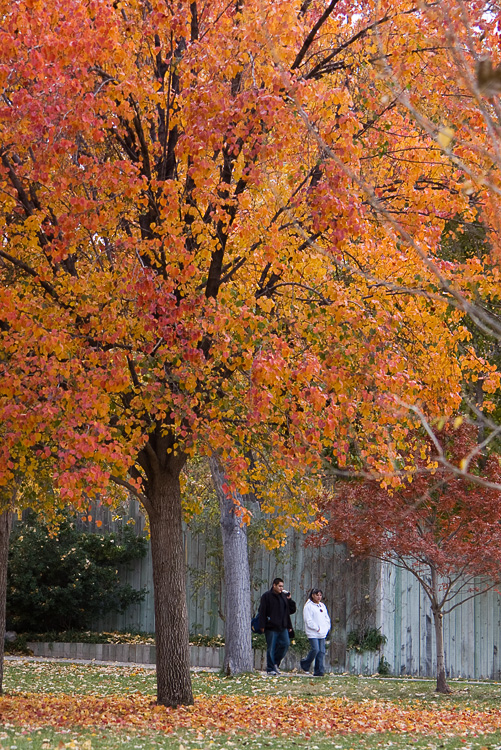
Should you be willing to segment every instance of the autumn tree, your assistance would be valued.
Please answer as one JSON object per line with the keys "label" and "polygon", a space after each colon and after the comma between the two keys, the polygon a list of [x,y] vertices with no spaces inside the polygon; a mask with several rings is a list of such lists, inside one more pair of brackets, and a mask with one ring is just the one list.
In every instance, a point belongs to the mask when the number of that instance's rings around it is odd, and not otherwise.
{"label": "autumn tree", "polygon": [[465,602],[499,584],[501,565],[501,490],[497,488],[501,480],[501,470],[498,455],[490,455],[484,462],[478,448],[476,429],[457,418],[456,426],[449,425],[441,431],[441,442],[452,465],[457,465],[468,456],[470,460],[470,471],[476,474],[477,482],[472,482],[439,465],[432,448],[426,460],[419,462],[397,490],[383,487],[380,482],[367,480],[337,481],[332,492],[325,495],[321,507],[327,521],[325,527],[312,541],[318,543],[333,540],[346,543],[354,554],[374,557],[406,569],[414,575],[428,598],[433,616],[436,642],[437,692],[450,692],[446,679],[443,636],[443,617]]}
{"label": "autumn tree", "polygon": [[[287,525],[310,517],[325,461],[342,470],[360,461],[372,472],[393,473],[395,451],[420,451],[411,431],[416,414],[395,411],[395,399],[422,407],[427,418],[456,410],[465,370],[476,368],[471,356],[457,357],[466,335],[462,309],[450,310],[449,299],[433,299],[437,273],[420,247],[436,248],[446,218],[468,209],[469,196],[457,188],[456,171],[399,100],[386,100],[388,85],[380,70],[379,34],[385,34],[385,53],[424,94],[438,81],[438,62],[431,77],[413,75],[422,51],[401,42],[411,35],[418,45],[435,29],[424,11],[407,3],[307,2],[162,3],[158,0],[1,2],[0,38],[2,289],[10,303],[0,314],[5,403],[21,404],[25,387],[34,397],[37,432],[32,433],[32,412],[21,412],[7,423],[5,450],[28,446],[30,454],[53,463],[53,479],[61,502],[79,504],[86,493],[113,482],[135,494],[149,516],[154,573],[158,701],[166,706],[192,703],[181,525],[180,474],[190,455],[216,453],[224,465],[227,489],[235,499],[266,477],[261,504],[264,513],[279,513]],[[381,200],[417,239],[407,244],[381,220]],[[0,483],[7,488],[15,481],[16,462],[0,467]],[[438,83],[430,114],[438,114],[446,88]],[[377,201],[366,187],[377,182]],[[455,264],[441,271],[452,278]],[[400,296],[410,285],[417,294]]]}

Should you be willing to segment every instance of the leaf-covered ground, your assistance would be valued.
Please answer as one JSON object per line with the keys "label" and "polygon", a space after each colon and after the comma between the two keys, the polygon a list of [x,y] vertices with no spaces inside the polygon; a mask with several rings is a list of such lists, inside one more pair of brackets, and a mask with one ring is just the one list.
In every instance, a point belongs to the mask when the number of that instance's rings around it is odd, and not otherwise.
{"label": "leaf-covered ground", "polygon": [[180,728],[201,731],[253,731],[305,736],[318,732],[334,735],[352,732],[410,732],[465,735],[479,733],[490,733],[501,728],[501,709],[482,712],[454,707],[433,710],[418,704],[411,707],[399,706],[391,702],[371,701],[360,703],[347,700],[317,697],[313,703],[311,699],[267,696],[259,697],[232,696],[222,697],[197,697],[194,706],[171,709],[156,705],[154,698],[138,694],[127,696],[38,695],[26,694],[0,698],[0,724],[7,725],[20,723],[31,728],[43,726],[64,727],[107,727],[111,726],[155,729],[170,733]]}
{"label": "leaf-covered ground", "polygon": [[228,680],[215,673],[193,674],[195,706],[170,709],[156,705],[154,673],[150,668],[66,664],[26,661],[7,662],[3,696],[0,700],[0,750],[52,750],[88,750],[115,749],[126,746],[146,750],[157,746],[177,750],[216,748],[255,750],[262,748],[314,747],[346,750],[362,748],[425,748],[430,749],[501,750],[501,684],[455,682],[452,696],[436,696],[433,682],[417,680],[386,680],[332,675],[320,680],[296,675],[268,678],[259,673]]}

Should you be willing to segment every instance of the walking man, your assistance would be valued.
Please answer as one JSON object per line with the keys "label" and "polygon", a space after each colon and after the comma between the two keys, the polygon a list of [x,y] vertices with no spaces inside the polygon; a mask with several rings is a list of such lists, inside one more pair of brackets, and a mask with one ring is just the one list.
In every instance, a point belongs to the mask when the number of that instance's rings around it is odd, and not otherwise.
{"label": "walking man", "polygon": [[282,578],[275,578],[272,585],[271,589],[262,595],[258,614],[259,618],[259,631],[265,634],[267,645],[267,673],[272,676],[280,675],[279,667],[288,650],[290,643],[290,637],[293,632],[292,624],[290,615],[296,613],[296,603],[292,600],[290,592],[284,592],[284,584]]}

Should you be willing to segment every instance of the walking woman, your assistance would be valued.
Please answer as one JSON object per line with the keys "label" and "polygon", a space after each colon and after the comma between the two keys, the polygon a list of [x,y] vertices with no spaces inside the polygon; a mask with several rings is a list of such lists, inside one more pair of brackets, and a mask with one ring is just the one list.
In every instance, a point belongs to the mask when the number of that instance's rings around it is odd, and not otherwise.
{"label": "walking woman", "polygon": [[326,607],[322,600],[323,594],[321,590],[317,588],[313,588],[303,609],[304,628],[310,644],[310,650],[307,656],[299,662],[303,672],[309,673],[312,662],[314,662],[314,676],[323,676],[325,672],[324,664],[324,660],[326,648],[326,638],[331,626],[330,618]]}

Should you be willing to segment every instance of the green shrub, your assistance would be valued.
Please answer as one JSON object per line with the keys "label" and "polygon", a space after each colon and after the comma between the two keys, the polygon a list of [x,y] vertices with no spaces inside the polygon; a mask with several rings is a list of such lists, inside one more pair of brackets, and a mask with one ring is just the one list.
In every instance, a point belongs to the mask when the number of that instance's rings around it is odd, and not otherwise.
{"label": "green shrub", "polygon": [[387,660],[382,656],[379,661],[378,670],[378,674],[382,676],[387,676],[391,675],[391,666]]}
{"label": "green shrub", "polygon": [[20,656],[28,655],[32,655],[32,651],[28,647],[26,642],[30,639],[24,634],[18,634],[14,640],[6,640],[4,646],[4,653],[6,654]]}
{"label": "green shrub", "polygon": [[382,634],[379,628],[370,628],[362,630],[354,630],[349,632],[347,639],[347,649],[361,652],[370,651],[377,651],[381,646],[385,644],[387,640],[386,636]]}
{"label": "green shrub", "polygon": [[299,630],[295,630],[295,635],[291,642],[290,648],[294,652],[300,657],[306,656],[310,649],[310,644],[307,636],[304,631]]}
{"label": "green shrub", "polygon": [[16,631],[58,631],[87,628],[94,619],[107,612],[123,612],[129,605],[143,600],[146,593],[145,588],[139,591],[118,581],[118,564],[128,564],[146,554],[146,539],[137,536],[128,525],[114,533],[99,534],[79,531],[69,517],[65,518],[56,532],[52,532],[32,514],[25,522],[16,526],[12,534],[9,555],[7,601],[7,627]]}
{"label": "green shrub", "polygon": [[260,633],[252,633],[252,648],[259,650],[266,650],[267,647],[265,635]]}

